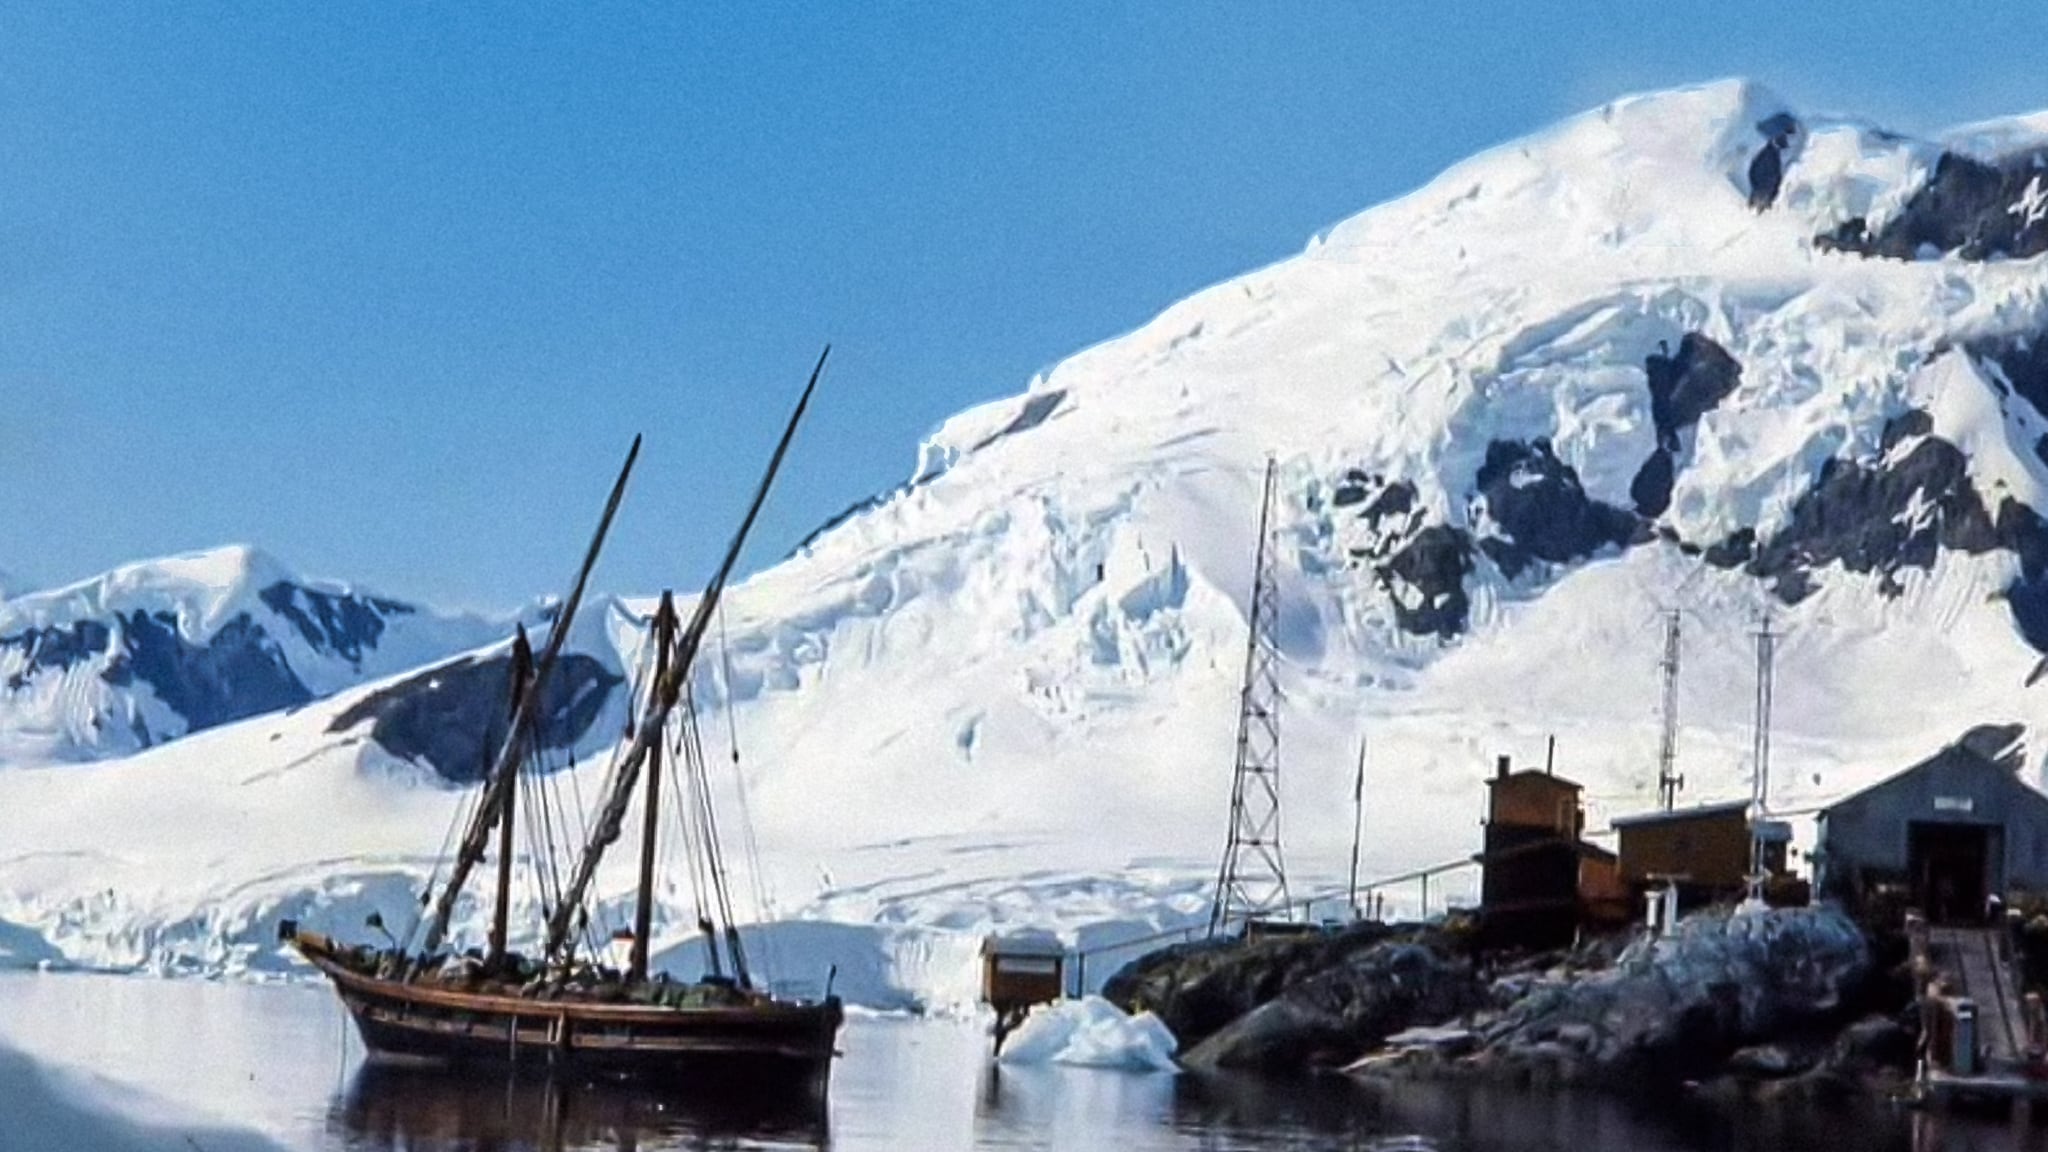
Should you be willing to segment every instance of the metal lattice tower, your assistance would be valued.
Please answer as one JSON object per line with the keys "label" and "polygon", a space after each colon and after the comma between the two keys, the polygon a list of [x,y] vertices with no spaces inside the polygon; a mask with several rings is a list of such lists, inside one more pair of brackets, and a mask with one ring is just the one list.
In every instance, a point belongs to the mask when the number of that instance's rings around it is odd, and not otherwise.
{"label": "metal lattice tower", "polygon": [[1775,644],[1781,634],[1773,631],[1767,609],[1757,632],[1753,634],[1757,644],[1755,716],[1753,738],[1754,777],[1750,816],[1751,824],[1749,899],[1761,904],[1766,878],[1763,824],[1767,816],[1771,716],[1774,687]]}
{"label": "metal lattice tower", "polygon": [[1660,807],[1669,812],[1675,807],[1676,794],[1683,786],[1683,779],[1675,770],[1678,730],[1678,679],[1680,663],[1681,611],[1672,608],[1666,614],[1664,653],[1659,665],[1662,677],[1661,732],[1660,740],[1658,785]]}
{"label": "metal lattice tower", "polygon": [[1248,617],[1249,633],[1241,690],[1229,833],[1215,891],[1208,930],[1212,938],[1233,922],[1261,918],[1292,918],[1280,832],[1278,651],[1276,637],[1278,607],[1274,549],[1275,462],[1269,457],[1265,470],[1253,586]]}

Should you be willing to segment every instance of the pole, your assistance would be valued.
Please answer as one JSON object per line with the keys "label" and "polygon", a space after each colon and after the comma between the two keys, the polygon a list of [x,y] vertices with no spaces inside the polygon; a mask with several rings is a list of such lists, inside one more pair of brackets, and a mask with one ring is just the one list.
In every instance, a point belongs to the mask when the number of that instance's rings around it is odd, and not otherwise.
{"label": "pole", "polygon": [[[507,948],[511,879],[514,863],[515,812],[518,788],[514,786],[506,790],[501,806],[498,833],[500,855],[493,914],[487,945],[486,968],[494,967],[504,959]],[[533,670],[530,644],[524,628],[521,624],[516,632],[510,660],[508,722],[518,715],[522,693],[528,689]]]}
{"label": "pole", "polygon": [[[630,950],[628,982],[644,982],[647,978],[652,924],[653,880],[660,806],[661,742],[657,740],[649,749],[647,778],[633,937]],[[656,649],[652,684],[659,685],[666,674],[676,619],[671,590],[664,590],[652,624],[652,636]]]}
{"label": "pole", "polygon": [[1676,794],[1684,782],[1675,772],[1677,736],[1677,690],[1679,673],[1681,613],[1676,609],[1667,611],[1664,650],[1659,666],[1662,677],[1661,722],[1659,758],[1659,800],[1662,810],[1669,811],[1675,807]]}
{"label": "pole", "polygon": [[618,758],[611,787],[546,929],[545,954],[551,962],[566,960],[572,923],[607,847],[621,834],[625,812],[651,745],[663,738],[667,717],[680,698],[707,625],[783,461],[817,385],[830,350],[828,345],[818,360],[774,450],[745,515],[730,542],[722,562],[693,609],[693,614],[678,636],[669,668],[656,683],[652,699],[629,745]]}
{"label": "pole", "polygon": [[1358,887],[1363,821],[1363,791],[1366,754],[1366,738],[1361,736],[1354,786],[1354,834],[1351,849],[1348,890],[1348,900],[1353,920],[1359,920],[1361,916],[1358,900]]}
{"label": "pole", "polygon": [[642,443],[637,434],[616,480],[569,595],[557,613],[546,647],[537,661],[530,685],[522,696],[503,745],[485,782],[483,798],[461,841],[447,882],[435,903],[420,949],[422,958],[432,955],[442,944],[459,897],[469,875],[486,850],[494,818],[502,804],[505,791],[511,788],[535,718],[538,702],[569,631],[605,539],[617,511]]}
{"label": "pole", "polygon": [[1763,826],[1767,818],[1771,714],[1773,702],[1775,645],[1779,635],[1773,630],[1768,606],[1755,637],[1757,644],[1756,696],[1753,741],[1754,778],[1750,814],[1750,872],[1748,897],[1745,903],[1757,907],[1762,907],[1767,874],[1765,869],[1766,856]]}

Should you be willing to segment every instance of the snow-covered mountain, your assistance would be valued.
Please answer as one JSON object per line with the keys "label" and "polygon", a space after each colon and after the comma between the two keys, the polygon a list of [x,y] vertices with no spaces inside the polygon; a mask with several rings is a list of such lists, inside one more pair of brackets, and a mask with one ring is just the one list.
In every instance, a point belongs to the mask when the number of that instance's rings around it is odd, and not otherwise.
{"label": "snow-covered mountain", "polygon": [[234,546],[125,566],[74,585],[0,599],[0,760],[85,759],[123,755],[200,729],[306,704],[342,689],[508,636],[512,622],[431,612],[415,605],[324,582],[304,581],[255,548]]}
{"label": "snow-covered mountain", "polygon": [[[1130,334],[1069,357],[1018,395],[960,413],[929,436],[906,485],[848,511],[792,556],[729,592],[724,647],[698,669],[709,742],[737,745],[761,868],[787,950],[867,972],[866,986],[941,1001],[962,992],[973,929],[1034,922],[1092,941],[1198,913],[1222,843],[1260,472],[1271,453],[1280,475],[1285,834],[1298,890],[1337,878],[1348,852],[1350,767],[1359,735],[1369,739],[1366,872],[1385,875],[1471,852],[1492,755],[1535,756],[1556,735],[1559,771],[1586,783],[1594,827],[1654,797],[1659,622],[1666,607],[1684,612],[1681,762],[1694,801],[1746,795],[1755,628],[1766,610],[1779,631],[1773,801],[1795,811],[1886,774],[1980,722],[2048,722],[2048,492],[2048,116],[1972,126],[1932,141],[1793,109],[1753,83],[1726,82],[1622,100],[1459,164],[1420,190],[1336,225],[1298,256],[1196,294]],[[112,964],[269,964],[268,920],[286,913],[351,930],[367,906],[402,910],[425,877],[462,795],[373,767],[410,754],[361,736],[372,698],[389,710],[438,679],[422,672],[89,766],[0,773],[0,948]],[[593,612],[592,658],[620,677],[634,665],[644,601]],[[614,720],[592,719],[567,786],[591,798]],[[251,815],[264,831],[226,842],[190,837],[175,824]],[[692,919],[680,888],[665,895],[680,940]]]}

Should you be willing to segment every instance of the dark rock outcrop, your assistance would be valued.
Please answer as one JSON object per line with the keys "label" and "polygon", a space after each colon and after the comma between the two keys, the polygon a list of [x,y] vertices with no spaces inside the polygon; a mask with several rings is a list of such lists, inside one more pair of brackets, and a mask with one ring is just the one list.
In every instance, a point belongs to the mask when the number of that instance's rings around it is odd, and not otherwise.
{"label": "dark rock outcrop", "polygon": [[1008,424],[974,444],[970,451],[978,451],[1000,440],[1035,428],[1051,417],[1063,401],[1066,393],[1063,389],[1036,394],[1028,397],[1017,413]]}
{"label": "dark rock outcrop", "polygon": [[[2031,405],[2038,414],[2048,418],[2048,332],[2013,338],[1979,340],[1965,348],[1991,379],[2003,385]],[[2037,444],[2035,453],[2042,455],[2042,448]],[[2044,463],[2048,463],[2048,456],[2043,456]]]}
{"label": "dark rock outcrop", "polygon": [[1485,1049],[1468,1059],[1475,1073],[1568,1081],[1669,1086],[1714,1074],[1741,1048],[1770,1043],[1841,1018],[1872,971],[1872,949],[1856,925],[1836,907],[1825,906],[1746,913],[1708,912],[1688,917],[1673,934],[1633,945],[1611,970],[1572,984],[1534,991],[1479,1033]]}
{"label": "dark rock outcrop", "polygon": [[1193,1069],[1230,1069],[1282,1073],[1342,1065],[1384,1042],[1387,1037],[1419,1023],[1446,1020],[1478,1007],[1486,997],[1469,961],[1416,941],[1388,940],[1348,955],[1331,966],[1286,988],[1280,995],[1245,1014],[1183,1053],[1182,1064]]}
{"label": "dark rock outcrop", "polygon": [[1389,596],[1397,626],[1412,634],[1449,639],[1465,631],[1471,605],[1463,582],[1472,569],[1471,540],[1464,532],[1441,524],[1422,527],[1403,547],[1373,571]]}
{"label": "dark rock outcrop", "polygon": [[1781,188],[1784,170],[1784,154],[1799,125],[1793,117],[1781,112],[1757,124],[1757,129],[1767,140],[1752,159],[1747,172],[1750,188],[1748,202],[1752,210],[1763,211],[1774,204]]}
{"label": "dark rock outcrop", "polygon": [[[1881,593],[1895,597],[1902,589],[1894,574],[1905,567],[1931,568],[1942,548],[1974,554],[2005,548],[2021,559],[2023,585],[2037,580],[2048,568],[2048,524],[2029,507],[2007,497],[1993,515],[1969,479],[1967,458],[1954,444],[1923,432],[1930,426],[1923,413],[1909,413],[1895,420],[1882,436],[1888,450],[1918,439],[1901,455],[1894,451],[1881,461],[1864,462],[1837,458],[1826,461],[1813,487],[1798,498],[1787,526],[1758,549],[1747,570],[1771,581],[1776,594],[1787,603],[1797,603],[1817,588],[1810,573],[1838,561],[1850,572],[1879,574]],[[2026,623],[2016,604],[2015,615]]]}
{"label": "dark rock outcrop", "polygon": [[0,636],[0,650],[13,649],[21,654],[22,665],[7,681],[8,690],[18,690],[39,670],[48,669],[61,671],[81,662],[103,655],[108,651],[112,633],[104,623],[90,619],[77,621],[70,625],[29,628],[10,635]]}
{"label": "dark rock outcrop", "polygon": [[1647,519],[1654,520],[1668,510],[1676,476],[1676,465],[1673,452],[1659,444],[1638,470],[1630,485],[1630,499],[1637,515]]}
{"label": "dark rock outcrop", "polygon": [[1180,1041],[1183,1063],[1196,1067],[1289,1071],[1347,1061],[1409,1025],[1443,1018],[1481,1006],[1486,993],[1468,961],[1463,936],[1445,930],[1363,923],[1330,933],[1195,942],[1162,949],[1129,964],[1104,985],[1103,996],[1128,1012],[1150,1011],[1162,1020]]}
{"label": "dark rock outcrop", "polygon": [[1535,562],[1562,564],[1588,556],[1607,546],[1625,546],[1638,536],[1639,521],[1630,512],[1588,498],[1575,470],[1556,457],[1547,438],[1528,441],[1492,441],[1475,479],[1478,501],[1499,532],[1480,537],[1478,547],[1511,581]]}
{"label": "dark rock outcrop", "polygon": [[139,609],[120,619],[120,648],[100,674],[110,684],[122,686],[139,680],[149,685],[161,701],[182,717],[193,731],[277,710],[304,705],[314,697],[295,673],[278,645],[247,611],[228,619],[202,645],[189,642],[181,635],[177,614],[160,611],[153,614]]}
{"label": "dark rock outcrop", "polygon": [[2035,149],[1988,162],[1954,153],[1943,153],[1927,183],[1912,196],[1897,215],[1873,233],[1864,217],[1853,218],[1815,240],[1817,248],[1899,259],[1915,259],[1927,252],[1953,254],[1964,260],[2023,259],[2048,251],[2048,149]]}
{"label": "dark rock outcrop", "polygon": [[1668,355],[1662,350],[1645,358],[1645,372],[1651,400],[1651,412],[1659,446],[1674,453],[1681,449],[1680,434],[1697,423],[1702,416],[1718,407],[1741,383],[1742,365],[1721,345],[1699,332],[1687,332],[1681,337],[1677,349]]}
{"label": "dark rock outcrop", "polygon": [[1342,527],[1350,560],[1365,567],[1389,599],[1397,627],[1411,634],[1451,639],[1465,629],[1470,606],[1464,583],[1472,568],[1472,542],[1466,532],[1444,525],[1427,523],[1428,515],[1414,483],[1350,468],[1332,485],[1329,508],[1348,517]]}
{"label": "dark rock outcrop", "polygon": [[414,614],[413,606],[384,598],[359,596],[352,593],[330,593],[280,581],[263,588],[258,595],[265,605],[291,623],[310,646],[319,652],[330,653],[359,664],[366,649],[375,647],[385,628],[387,616]]}
{"label": "dark rock outcrop", "polygon": [[[402,680],[357,700],[330,723],[329,732],[342,732],[369,721],[371,737],[393,755],[424,763],[445,781],[460,784],[477,782],[506,737],[511,657],[506,654],[486,658],[465,657]],[[598,660],[579,652],[560,656],[541,696],[538,729],[542,745],[557,749],[574,745],[597,719],[612,691],[624,681]]]}
{"label": "dark rock outcrop", "polygon": [[1645,359],[1645,372],[1657,445],[1632,482],[1630,496],[1637,515],[1653,520],[1668,510],[1678,456],[1683,450],[1682,434],[1729,396],[1741,382],[1742,366],[1725,348],[1699,332],[1684,333],[1675,352],[1660,344],[1660,350]]}
{"label": "dark rock outcrop", "polygon": [[1376,923],[1362,923],[1337,933],[1194,941],[1157,950],[1127,964],[1106,982],[1101,994],[1127,1012],[1150,1011],[1160,1019],[1188,1049],[1286,989],[1396,936],[1395,928]]}

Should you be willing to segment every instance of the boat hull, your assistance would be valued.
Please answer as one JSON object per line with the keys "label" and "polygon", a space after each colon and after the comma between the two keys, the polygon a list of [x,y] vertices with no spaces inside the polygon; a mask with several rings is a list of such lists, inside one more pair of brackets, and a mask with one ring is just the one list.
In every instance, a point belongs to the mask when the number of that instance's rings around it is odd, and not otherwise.
{"label": "boat hull", "polygon": [[330,978],[370,1054],[382,1058],[484,1068],[550,1069],[597,1077],[633,1078],[685,1088],[725,1082],[752,1087],[772,1083],[825,1086],[843,1013],[836,998],[813,1004],[772,1001],[736,1006],[681,1007],[520,997],[369,976],[343,965],[323,939],[300,936],[293,943]]}

